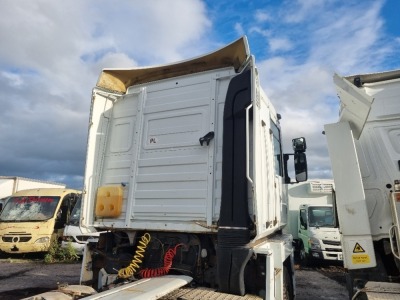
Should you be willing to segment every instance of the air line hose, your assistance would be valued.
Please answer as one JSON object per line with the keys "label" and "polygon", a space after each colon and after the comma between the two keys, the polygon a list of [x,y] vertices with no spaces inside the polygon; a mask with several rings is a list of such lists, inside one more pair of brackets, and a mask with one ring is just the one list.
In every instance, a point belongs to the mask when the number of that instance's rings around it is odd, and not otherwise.
{"label": "air line hose", "polygon": [[120,269],[118,272],[118,277],[124,279],[132,277],[137,271],[139,268],[143,258],[144,258],[144,253],[147,247],[147,246],[151,239],[151,235],[149,233],[145,233],[141,238],[138,245],[134,256],[130,264],[130,265],[125,268]]}
{"label": "air line hose", "polygon": [[164,266],[159,268],[153,269],[144,269],[139,272],[140,276],[143,278],[148,278],[162,276],[168,274],[172,266],[172,263],[177,251],[177,248],[183,244],[179,244],[174,247],[175,248],[171,248],[165,253],[164,260]]}

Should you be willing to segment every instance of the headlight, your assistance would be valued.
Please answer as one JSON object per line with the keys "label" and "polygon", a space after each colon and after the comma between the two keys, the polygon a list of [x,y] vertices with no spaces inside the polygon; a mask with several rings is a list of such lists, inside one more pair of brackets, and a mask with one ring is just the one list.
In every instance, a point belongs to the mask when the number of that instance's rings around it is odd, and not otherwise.
{"label": "headlight", "polygon": [[321,250],[321,248],[319,240],[315,238],[311,237],[308,241],[310,249],[313,250]]}
{"label": "headlight", "polygon": [[64,242],[72,242],[73,240],[74,239],[70,236],[63,236],[62,239]]}
{"label": "headlight", "polygon": [[38,239],[34,242],[37,243],[49,243],[50,239],[49,237],[43,237]]}

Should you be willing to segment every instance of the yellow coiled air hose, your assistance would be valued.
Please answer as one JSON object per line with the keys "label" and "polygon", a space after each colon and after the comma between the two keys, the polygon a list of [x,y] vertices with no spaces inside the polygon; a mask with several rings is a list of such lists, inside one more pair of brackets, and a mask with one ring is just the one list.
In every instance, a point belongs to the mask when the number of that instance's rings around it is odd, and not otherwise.
{"label": "yellow coiled air hose", "polygon": [[132,277],[137,271],[137,270],[140,266],[138,265],[141,264],[143,259],[145,250],[146,250],[147,246],[151,239],[151,235],[149,233],[145,233],[141,238],[139,242],[134,256],[130,264],[130,265],[125,268],[120,269],[118,272],[118,277],[124,279]]}

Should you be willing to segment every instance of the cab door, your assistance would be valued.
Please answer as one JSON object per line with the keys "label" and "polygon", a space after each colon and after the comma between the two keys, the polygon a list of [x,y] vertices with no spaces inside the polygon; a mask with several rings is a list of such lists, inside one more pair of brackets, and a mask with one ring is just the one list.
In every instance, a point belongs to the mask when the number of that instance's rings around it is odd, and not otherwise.
{"label": "cab door", "polygon": [[62,232],[68,222],[71,215],[71,212],[76,203],[78,199],[78,194],[72,193],[68,193],[70,194],[65,195],[63,199],[60,199],[61,203],[61,204],[58,210],[57,209],[55,224],[55,230],[62,234]]}
{"label": "cab door", "polygon": [[305,208],[301,208],[299,212],[298,227],[298,234],[299,238],[304,246],[305,251],[308,253],[308,237],[309,239],[308,232],[308,218],[307,209]]}

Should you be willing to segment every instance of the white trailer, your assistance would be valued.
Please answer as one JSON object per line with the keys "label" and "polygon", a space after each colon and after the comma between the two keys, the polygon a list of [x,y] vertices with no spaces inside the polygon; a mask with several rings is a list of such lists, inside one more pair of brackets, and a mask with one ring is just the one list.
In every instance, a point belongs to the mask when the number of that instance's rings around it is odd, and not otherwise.
{"label": "white trailer", "polygon": [[338,224],[334,208],[334,185],[333,180],[325,179],[318,179],[300,183],[288,184],[288,202],[289,206],[288,219],[288,223],[284,231],[293,235],[295,249],[299,255],[300,261],[303,265],[309,265],[314,262],[331,261],[343,261]]}
{"label": "white trailer", "polygon": [[366,293],[369,298],[373,295],[390,300],[399,295],[400,286],[390,282],[399,282],[400,277],[399,232],[399,210],[400,188],[398,184],[400,176],[400,70],[380,73],[342,77],[335,74],[334,79],[341,102],[339,123],[325,125],[325,130],[336,190],[336,199],[344,258],[344,265],[348,272],[348,286],[350,296]]}
{"label": "white trailer", "polygon": [[0,211],[1,211],[5,201],[8,197],[17,192],[23,190],[43,188],[65,188],[66,186],[65,184],[52,182],[20,177],[4,176],[0,176]]}

